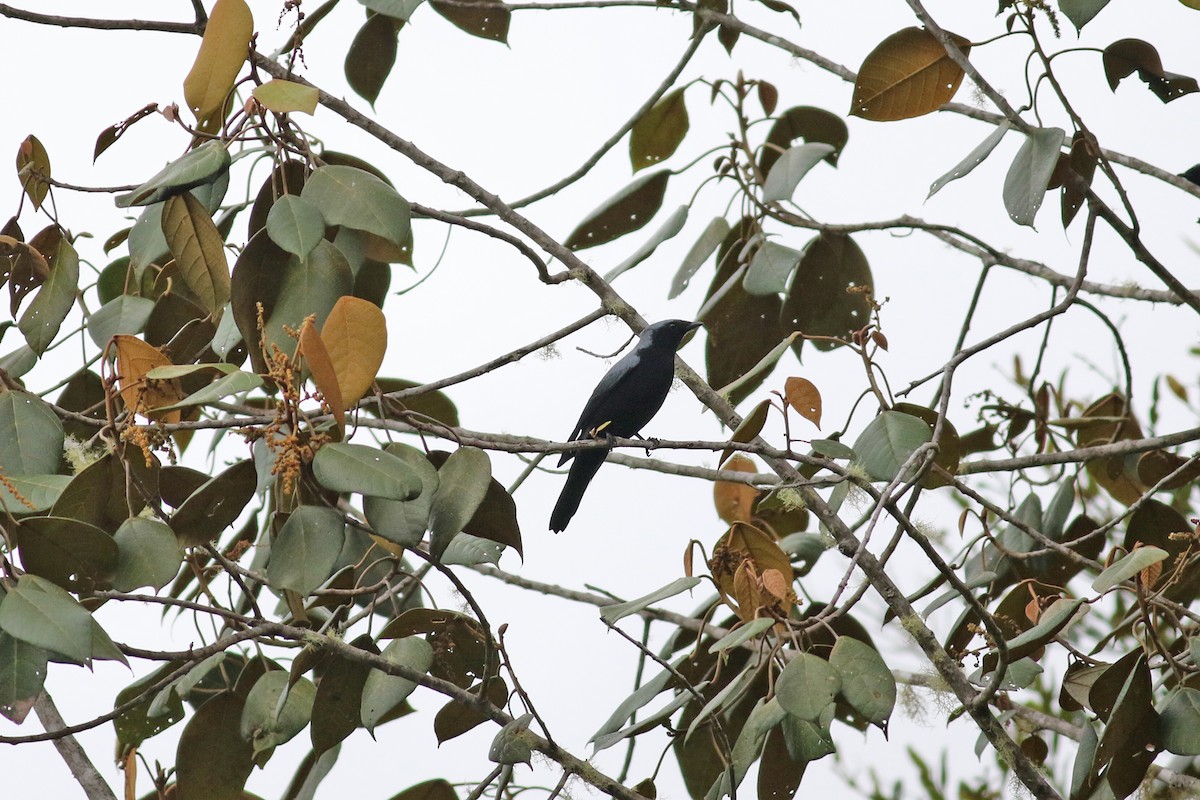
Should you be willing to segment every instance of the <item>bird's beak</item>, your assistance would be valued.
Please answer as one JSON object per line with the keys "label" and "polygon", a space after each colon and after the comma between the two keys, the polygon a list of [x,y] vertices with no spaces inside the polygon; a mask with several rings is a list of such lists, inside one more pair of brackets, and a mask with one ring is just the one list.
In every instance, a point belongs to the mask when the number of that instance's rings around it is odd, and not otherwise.
{"label": "bird's beak", "polygon": [[702,327],[702,322],[697,321],[692,323],[688,326],[680,344],[680,348],[687,344],[694,337],[694,333],[698,328]]}

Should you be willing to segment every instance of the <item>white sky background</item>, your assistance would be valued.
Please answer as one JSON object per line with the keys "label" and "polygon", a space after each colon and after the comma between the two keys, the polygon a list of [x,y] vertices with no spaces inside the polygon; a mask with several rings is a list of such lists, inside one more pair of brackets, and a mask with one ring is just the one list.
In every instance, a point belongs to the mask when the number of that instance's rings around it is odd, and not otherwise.
{"label": "white sky background", "polygon": [[[574,170],[656,87],[688,44],[690,16],[656,9],[514,13],[508,47],[468,36],[425,7],[401,34],[398,62],[375,108],[381,123],[508,200],[522,197]],[[187,137],[157,117],[140,122],[92,166],[92,142],[103,128],[150,102],[182,102],[181,84],[200,40],[179,35],[56,29],[2,19],[0,69],[6,80],[6,112],[0,120],[0,161],[32,132],[46,145],[56,178],[86,185],[135,184],[181,152]],[[1073,274],[1082,221],[1062,234],[1056,193],[1047,198],[1036,232],[1009,223],[999,192],[1020,137],[1012,133],[982,167],[923,204],[929,185],[991,132],[982,122],[936,113],[911,122],[875,123],[849,118],[850,139],[836,170],[821,164],[801,184],[796,201],[824,222],[854,222],[911,214],[965,228],[993,244]],[[516,494],[526,552],[525,563],[506,553],[502,568],[576,589],[591,583],[624,597],[639,596],[680,576],[685,542],[695,537],[710,546],[724,529],[711,507],[711,486],[610,466],[600,472],[568,532],[555,537],[545,525],[563,477],[537,473]],[[580,285],[543,286],[525,259],[481,236],[455,230],[439,271],[418,290],[388,303],[389,355],[382,374],[426,381],[453,374],[540,337],[593,310],[596,298]],[[635,651],[604,628],[594,610],[477,580],[470,581],[493,625],[509,623],[507,641],[520,678],[561,743],[575,754],[632,686]],[[921,235],[898,237],[880,233],[857,236],[870,261],[892,351],[880,359],[896,389],[945,362],[978,273],[978,265]],[[562,439],[606,366],[572,347],[610,353],[627,338],[624,326],[599,323],[561,344],[558,358],[531,358],[449,391],[467,428]],[[444,699],[420,689],[411,699],[422,713],[379,728],[377,745],[356,731],[318,797],[385,797],[433,776],[464,782],[484,777],[491,725],[446,744],[432,756],[432,714]],[[1096,52],[1057,61],[1069,95],[1103,144],[1179,173],[1199,160],[1200,94],[1163,106],[1134,76],[1110,93]],[[735,13],[853,69],[881,38],[914,22],[903,2],[796,3],[804,26],[741,0]],[[682,78],[762,77],[780,88],[779,110],[805,103],[845,113],[852,87],[833,76],[743,35],[730,59],[711,34]],[[1145,414],[1152,375],[1169,370],[1195,391],[1195,318],[1189,311],[1102,300],[1124,335],[1134,367],[1136,411]],[[1087,27],[1082,43],[1098,47],[1127,36],[1154,42],[1168,71],[1200,75],[1193,37],[1200,15],[1171,0],[1116,0]],[[712,273],[707,265],[678,300],[665,300],[671,274],[710,217],[724,210],[729,189],[709,184],[691,213],[687,229],[614,286],[647,318],[694,317]],[[1198,285],[1195,224],[1200,202],[1121,168],[1153,252],[1188,285]],[[1056,329],[1044,374],[1052,380],[1069,365],[1075,393],[1093,397],[1108,391],[1119,371],[1111,338],[1093,318],[1074,310]],[[412,167],[322,109],[299,121],[335,148],[371,159],[414,202],[449,209],[471,207],[470,199]],[[631,179],[625,140],[586,179],[523,212],[552,235],[564,237],[583,216]],[[810,378],[824,393],[826,433],[840,426],[863,381],[854,356],[808,350],[802,367],[791,356],[746,407],[794,373]],[[926,723],[896,714],[891,743],[835,725],[847,769],[909,775],[904,747],[942,730],[939,710]],[[341,77],[345,50],[365,15],[357,2],[345,1],[307,42],[305,77],[369,112]],[[132,677],[122,666],[101,662],[94,673],[55,664],[47,685],[69,723],[102,714]],[[75,797],[80,792],[50,744],[0,749],[7,796]],[[968,342],[1027,317],[1050,302],[1044,284],[997,268]],[[159,612],[123,607],[99,616],[113,638],[141,646],[184,647],[198,640],[186,617],[160,628]],[[81,256],[103,267],[100,243],[123,223],[110,198],[55,193],[64,223],[98,238],[78,244]],[[686,94],[693,128],[669,166],[678,167],[723,141],[733,115],[708,103],[708,87],[694,86]],[[185,0],[105,3],[30,0],[20,6],[47,13],[190,19]],[[718,438],[715,421],[681,387],[644,433],[664,438]],[[956,377],[959,396],[989,386],[1009,391],[1010,352],[1032,353],[1039,332],[969,362]],[[942,26],[977,41],[1003,31],[992,2],[941,1],[928,4]],[[1161,287],[1100,224],[1089,278]],[[1022,42],[978,47],[972,59],[1016,105],[1023,103]],[[248,790],[278,797],[309,742],[305,731],[251,776]],[[949,730],[955,776],[975,775],[975,728],[961,721]],[[657,225],[581,255],[602,272],[624,259]],[[106,725],[79,737],[115,788],[121,779],[111,762],[113,729]],[[443,248],[444,225],[415,225],[417,269],[424,275]],[[288,32],[276,29],[277,3],[251,0],[262,51],[274,50]],[[843,558],[829,553],[803,585],[820,600],[840,580]],[[867,627],[903,667],[921,668],[900,631]],[[845,791],[828,758],[809,767],[804,790]],[[705,164],[673,179],[664,208],[684,203],[708,170]],[[75,350],[30,375],[31,387],[44,388],[75,368]],[[180,725],[144,744],[144,755],[171,763]],[[631,780],[647,776],[665,738],[655,734],[639,750]],[[1163,402],[1164,430],[1191,424],[1194,414],[1172,399]],[[944,503],[922,521],[949,533],[957,514]],[[517,459],[493,456],[495,474],[506,483],[522,469]],[[670,763],[658,787],[662,797],[685,797]],[[618,773],[625,749],[617,745],[596,760],[609,775]],[[703,347],[699,335],[681,355],[702,373]],[[974,428],[974,411],[951,405],[959,430]],[[1052,102],[1045,102],[1044,124],[1070,127]],[[6,217],[17,206],[17,182],[5,177]],[[36,731],[33,715],[22,727],[0,721],[0,734]],[[27,236],[46,224],[26,211],[21,221]],[[898,576],[904,589],[923,583],[925,571]],[[685,453],[678,460],[715,466],[715,457]],[[864,405],[851,427],[850,440],[870,417]],[[438,602],[452,606],[458,601],[438,585]],[[1071,47],[1077,36],[1064,18],[1064,40]],[[789,234],[781,242],[799,248],[807,238]],[[0,347],[5,353],[18,343],[15,330]],[[932,618],[941,631],[954,614]],[[673,605],[690,611],[700,596]],[[955,99],[971,102],[969,84]],[[406,284],[400,267],[392,289]],[[818,435],[804,422],[799,435]]]}

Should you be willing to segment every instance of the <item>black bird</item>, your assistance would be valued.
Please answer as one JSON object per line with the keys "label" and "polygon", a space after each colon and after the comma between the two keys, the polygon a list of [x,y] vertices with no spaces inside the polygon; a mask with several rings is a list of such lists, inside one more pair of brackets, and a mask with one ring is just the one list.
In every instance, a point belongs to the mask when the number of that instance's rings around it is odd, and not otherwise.
{"label": "black bird", "polygon": [[[686,334],[702,324],[683,320],[665,320],[646,327],[634,349],[614,365],[599,382],[585,406],[569,440],[612,437],[629,438],[637,435],[661,407],[671,387],[674,375],[675,353]],[[559,465],[574,457],[567,479],[550,518],[550,529],[555,532],[563,531],[578,508],[584,492],[607,455],[607,449],[590,449],[562,455]]]}

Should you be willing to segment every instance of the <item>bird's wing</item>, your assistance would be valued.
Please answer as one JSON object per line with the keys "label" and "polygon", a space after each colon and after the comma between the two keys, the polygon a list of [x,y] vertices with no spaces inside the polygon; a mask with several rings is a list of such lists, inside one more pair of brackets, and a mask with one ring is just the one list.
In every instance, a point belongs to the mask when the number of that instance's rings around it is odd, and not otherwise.
{"label": "bird's wing", "polygon": [[[615,408],[620,405],[620,399],[624,391],[623,387],[629,381],[642,357],[636,347],[612,367],[600,380],[586,404],[568,441],[575,441],[589,436],[591,431],[609,421]],[[560,466],[573,457],[573,453],[563,453],[559,463]]]}

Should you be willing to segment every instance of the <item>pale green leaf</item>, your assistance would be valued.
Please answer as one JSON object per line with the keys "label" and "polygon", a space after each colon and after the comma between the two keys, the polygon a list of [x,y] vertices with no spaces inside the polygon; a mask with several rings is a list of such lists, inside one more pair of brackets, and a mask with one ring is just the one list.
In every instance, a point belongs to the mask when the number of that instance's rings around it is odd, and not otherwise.
{"label": "pale green leaf", "polygon": [[1006,177],[1003,192],[1004,204],[1012,220],[1018,224],[1032,227],[1036,215],[1044,198],[1064,140],[1064,131],[1059,128],[1033,128],[1011,164]]}
{"label": "pale green leaf", "polygon": [[439,469],[439,484],[433,497],[429,515],[430,551],[435,558],[440,558],[453,538],[465,527],[484,499],[491,480],[491,466],[490,459],[485,451],[472,447],[461,447],[449,456]]}
{"label": "pale green leaf", "polygon": [[[360,705],[360,718],[363,725],[371,733],[381,719],[407,698],[418,685],[413,681],[372,669],[363,687]],[[433,649],[422,636],[411,636],[393,640],[380,654],[390,662],[407,667],[421,673],[427,672],[433,661]]]}
{"label": "pale green leaf", "polygon": [[302,505],[292,512],[272,544],[266,575],[272,588],[294,590],[303,597],[326,581],[332,571],[345,540],[345,523],[339,511],[322,506]]}
{"label": "pale green leaf", "polygon": [[660,601],[690,590],[700,583],[701,579],[697,577],[683,577],[675,580],[669,584],[637,599],[605,606],[600,609],[600,617],[611,625],[623,618],[639,612]]}
{"label": "pale green leaf", "polygon": [[183,555],[172,529],[160,521],[137,517],[133,517],[123,522],[114,535],[118,551],[116,574],[113,580],[113,589],[126,592],[145,586],[161,589],[174,579],[182,562]]}
{"label": "pale green leaf", "polygon": [[325,444],[319,449],[312,463],[313,473],[319,483],[326,488],[338,492],[354,492],[400,501],[415,499],[422,490],[422,482],[417,472],[401,458],[374,447],[340,442]]}

